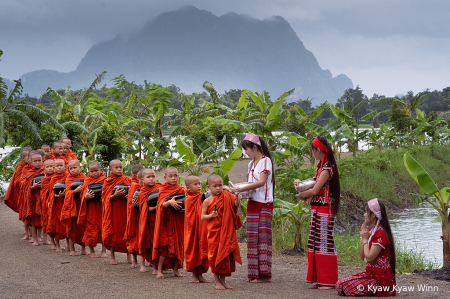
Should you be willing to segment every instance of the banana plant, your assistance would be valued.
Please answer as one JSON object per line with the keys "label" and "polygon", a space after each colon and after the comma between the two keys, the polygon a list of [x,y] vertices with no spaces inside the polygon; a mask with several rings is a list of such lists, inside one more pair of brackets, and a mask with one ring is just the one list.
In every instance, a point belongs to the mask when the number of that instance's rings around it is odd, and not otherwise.
{"label": "banana plant", "polygon": [[302,201],[295,203],[284,201],[279,199],[275,199],[274,201],[273,218],[275,222],[281,219],[287,219],[293,223],[295,227],[294,250],[301,251],[302,249],[302,233],[304,226],[308,224],[308,220],[310,213],[310,208],[309,204]]}
{"label": "banana plant", "polygon": [[441,238],[443,242],[443,267],[448,270],[450,269],[450,254],[449,231],[449,207],[450,189],[449,187],[445,187],[439,190],[436,184],[423,167],[407,152],[404,154],[403,159],[405,166],[410,175],[420,187],[420,194],[411,194],[414,203],[428,202],[439,212],[438,219],[441,224],[442,230],[442,234]]}
{"label": "banana plant", "polygon": [[351,139],[356,137],[349,128],[347,124],[341,122],[341,126],[334,130],[334,134],[331,133],[332,129],[332,124],[327,125],[326,127],[322,127],[316,124],[312,123],[306,123],[306,127],[311,130],[317,134],[326,138],[330,143],[335,153],[340,159],[341,147],[345,144],[347,139]]}

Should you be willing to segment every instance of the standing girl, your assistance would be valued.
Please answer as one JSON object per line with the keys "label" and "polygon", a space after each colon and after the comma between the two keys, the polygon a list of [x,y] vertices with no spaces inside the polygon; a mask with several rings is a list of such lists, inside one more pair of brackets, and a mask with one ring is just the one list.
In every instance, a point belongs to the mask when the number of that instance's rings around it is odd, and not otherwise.
{"label": "standing girl", "polygon": [[242,147],[247,155],[252,161],[249,163],[247,180],[250,184],[246,186],[236,187],[236,192],[250,191],[250,196],[247,206],[247,249],[248,271],[248,282],[256,283],[263,282],[270,282],[272,275],[271,271],[272,265],[272,224],[273,210],[274,188],[274,172],[271,154],[264,140],[252,133],[248,133],[242,142]]}
{"label": "standing girl", "polygon": [[326,138],[319,136],[313,140],[311,147],[315,159],[320,161],[317,166],[317,170],[314,179],[316,183],[313,188],[299,193],[297,197],[303,200],[311,198],[311,217],[308,244],[308,268],[306,281],[310,283],[318,282],[310,287],[312,289],[333,289],[338,279],[338,266],[337,255],[333,237],[333,232],[336,215],[339,209],[340,199],[340,188],[338,168],[330,145]]}
{"label": "standing girl", "polygon": [[[360,256],[366,263],[366,271],[340,280],[336,284],[336,290],[340,295],[353,296],[395,296],[396,294],[394,287],[396,283],[395,278],[395,250],[394,241],[384,204],[377,199],[371,199],[365,206],[365,212],[364,216],[365,220],[361,228],[360,233],[362,241]],[[369,231],[367,228],[368,224],[372,227]]]}

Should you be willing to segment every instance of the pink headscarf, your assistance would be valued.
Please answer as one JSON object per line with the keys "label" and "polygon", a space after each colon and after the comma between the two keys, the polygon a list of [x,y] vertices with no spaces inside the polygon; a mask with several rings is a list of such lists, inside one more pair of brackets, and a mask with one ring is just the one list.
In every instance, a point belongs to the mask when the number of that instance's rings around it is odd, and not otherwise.
{"label": "pink headscarf", "polygon": [[[371,212],[372,212],[376,215],[377,219],[377,222],[375,226],[372,230],[369,237],[368,244],[370,244],[370,242],[373,236],[378,229],[379,224],[382,219],[381,210],[377,197],[374,199],[373,199],[368,202],[368,206]],[[364,259],[365,261],[367,260],[365,259]]]}
{"label": "pink headscarf", "polygon": [[247,140],[251,142],[260,146],[261,146],[260,138],[256,135],[252,133],[247,133],[247,134],[244,139],[245,140]]}

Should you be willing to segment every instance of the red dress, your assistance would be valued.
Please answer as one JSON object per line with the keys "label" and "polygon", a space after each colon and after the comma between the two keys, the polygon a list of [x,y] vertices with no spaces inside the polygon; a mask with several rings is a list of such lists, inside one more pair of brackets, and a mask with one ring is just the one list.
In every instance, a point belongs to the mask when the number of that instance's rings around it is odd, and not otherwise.
{"label": "red dress", "polygon": [[395,282],[395,278],[390,266],[391,248],[391,244],[386,233],[383,228],[379,228],[372,237],[369,247],[370,248],[375,244],[381,246],[382,250],[373,262],[366,262],[366,271],[340,280],[336,284],[336,289],[340,295],[353,296],[376,296],[381,297],[396,296],[396,292],[394,288]]}

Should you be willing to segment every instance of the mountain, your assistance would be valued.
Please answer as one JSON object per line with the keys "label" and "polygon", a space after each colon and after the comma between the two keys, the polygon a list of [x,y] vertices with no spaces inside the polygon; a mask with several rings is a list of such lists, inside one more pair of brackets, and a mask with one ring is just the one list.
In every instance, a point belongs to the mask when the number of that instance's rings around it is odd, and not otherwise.
{"label": "mountain", "polygon": [[89,49],[75,71],[64,73],[48,70],[41,70],[28,73],[22,76],[24,92],[37,96],[43,94],[49,85],[56,90],[70,85],[72,89],[86,88],[98,73],[107,70],[106,82],[123,73],[129,80],[140,84],[145,80],[167,86],[174,83],[184,92],[188,93],[202,90],[202,83],[207,80],[212,83],[219,92],[230,89],[248,89],[259,92],[264,89],[274,98],[286,91],[295,88],[295,96],[291,100],[313,98],[316,104],[326,100],[334,102],[349,88],[353,87],[352,81],[345,75],[333,77],[330,71],[321,69],[313,53],[307,50],[287,21],[278,16],[262,20],[255,19],[246,15],[231,13],[218,17],[209,12],[188,6],[175,11],[163,13],[149,22],[138,32],[132,35],[119,35],[114,39],[98,43]]}

